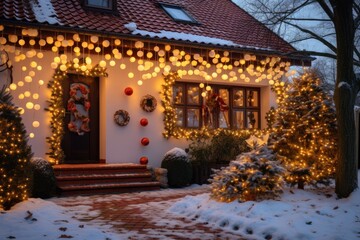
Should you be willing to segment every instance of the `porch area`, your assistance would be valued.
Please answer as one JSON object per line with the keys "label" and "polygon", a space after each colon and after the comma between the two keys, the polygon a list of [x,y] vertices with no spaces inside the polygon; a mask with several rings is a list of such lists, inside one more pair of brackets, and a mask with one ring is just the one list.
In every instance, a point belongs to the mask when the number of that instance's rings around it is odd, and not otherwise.
{"label": "porch area", "polygon": [[160,190],[160,183],[153,180],[151,171],[144,165],[129,163],[122,164],[61,164],[53,166],[57,184],[57,195],[62,196],[89,195],[98,194],[121,193]]}

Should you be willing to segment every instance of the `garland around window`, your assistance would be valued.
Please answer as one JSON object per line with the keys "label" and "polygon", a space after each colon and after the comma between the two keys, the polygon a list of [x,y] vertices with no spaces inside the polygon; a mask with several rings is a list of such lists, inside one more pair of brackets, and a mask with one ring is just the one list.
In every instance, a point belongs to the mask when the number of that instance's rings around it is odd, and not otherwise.
{"label": "garland around window", "polygon": [[[198,139],[202,137],[210,137],[216,135],[221,131],[237,136],[241,136],[245,135],[248,136],[251,134],[258,135],[262,135],[262,131],[258,129],[248,129],[236,130],[219,128],[215,129],[210,129],[206,127],[203,127],[199,129],[187,128],[183,128],[176,125],[177,119],[176,111],[172,103],[172,88],[176,81],[181,79],[176,72],[172,72],[165,76],[164,77],[164,83],[162,86],[162,99],[161,103],[164,108],[164,119],[163,117],[164,125],[164,129],[163,136],[168,139],[171,137],[178,139],[182,138],[189,139]],[[226,109],[227,105],[222,105],[222,109]],[[220,108],[221,106],[221,102],[218,103]]]}

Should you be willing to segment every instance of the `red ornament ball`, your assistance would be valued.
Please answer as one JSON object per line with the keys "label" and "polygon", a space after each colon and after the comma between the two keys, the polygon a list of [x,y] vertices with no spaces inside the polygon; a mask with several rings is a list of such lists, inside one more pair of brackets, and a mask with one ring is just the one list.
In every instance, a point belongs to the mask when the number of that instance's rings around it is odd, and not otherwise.
{"label": "red ornament ball", "polygon": [[142,118],[140,121],[141,126],[147,126],[148,125],[148,121],[147,118]]}
{"label": "red ornament ball", "polygon": [[148,138],[145,137],[141,139],[141,143],[143,146],[147,146],[149,143],[150,142]]}
{"label": "red ornament ball", "polygon": [[124,91],[127,96],[129,96],[133,94],[133,89],[130,87],[126,87]]}
{"label": "red ornament ball", "polygon": [[140,158],[140,164],[145,165],[148,163],[148,158],[145,156],[144,156]]}

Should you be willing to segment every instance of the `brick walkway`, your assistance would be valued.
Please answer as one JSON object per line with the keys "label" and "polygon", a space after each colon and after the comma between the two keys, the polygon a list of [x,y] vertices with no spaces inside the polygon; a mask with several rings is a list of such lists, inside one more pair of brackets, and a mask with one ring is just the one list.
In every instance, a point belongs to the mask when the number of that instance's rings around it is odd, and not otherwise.
{"label": "brick walkway", "polygon": [[191,189],[167,190],[149,192],[113,195],[102,195],[83,197],[73,197],[53,199],[54,202],[67,208],[69,213],[77,219],[91,225],[101,226],[104,231],[117,233],[122,236],[122,239],[150,239],[213,239],[219,239],[223,240],[228,239],[246,239],[220,228],[215,228],[204,223],[198,223],[193,219],[188,219],[171,213],[166,211],[175,201],[188,195],[194,195],[201,194],[208,191],[205,187]]}

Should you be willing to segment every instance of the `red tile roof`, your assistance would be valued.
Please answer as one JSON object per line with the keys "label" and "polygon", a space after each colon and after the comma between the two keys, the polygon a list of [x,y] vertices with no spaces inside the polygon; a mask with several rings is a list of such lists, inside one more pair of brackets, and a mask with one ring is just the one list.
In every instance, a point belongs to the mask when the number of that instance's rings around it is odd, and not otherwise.
{"label": "red tile roof", "polygon": [[[198,43],[204,43],[204,39],[200,37],[194,40],[194,35],[208,37],[206,43],[210,45],[212,39],[214,44],[222,45],[239,48],[259,49],[272,51],[280,53],[288,53],[296,51],[293,47],[247,13],[229,0],[117,0],[117,8],[114,12],[114,14],[91,10],[83,8],[80,0],[0,0],[0,20],[17,21],[46,24],[53,26],[71,27],[73,30],[80,29],[84,31],[95,31],[103,34],[142,35],[142,37],[152,37],[162,38],[166,40],[173,40],[170,38]],[[165,3],[177,5],[182,7],[194,17],[200,24],[192,24],[176,22],[164,12],[158,3]],[[124,26],[126,23],[135,22],[139,31],[133,33]],[[43,6],[50,1],[54,12],[51,12],[49,6]],[[167,34],[170,32],[184,33],[178,37],[173,34]],[[225,40],[229,43],[218,43],[217,39]],[[41,12],[38,8],[42,6],[45,8]],[[157,35],[154,33],[164,33]]]}

